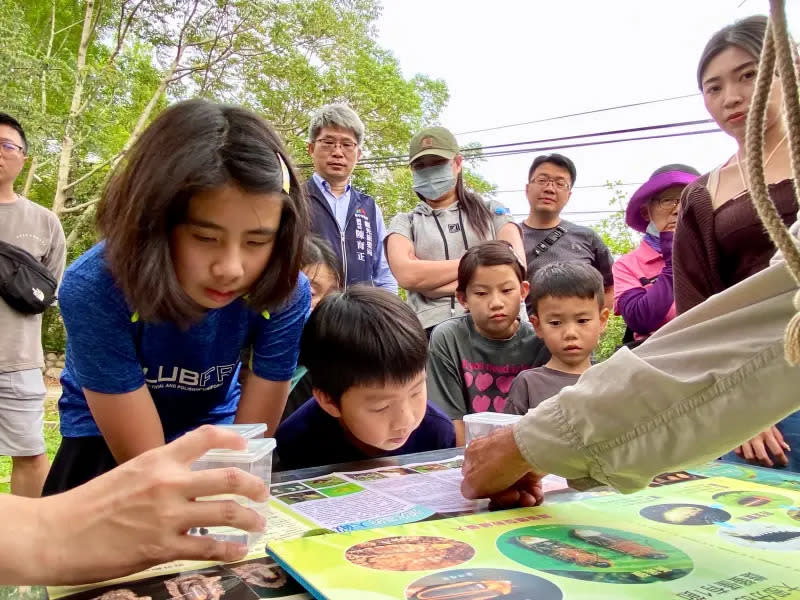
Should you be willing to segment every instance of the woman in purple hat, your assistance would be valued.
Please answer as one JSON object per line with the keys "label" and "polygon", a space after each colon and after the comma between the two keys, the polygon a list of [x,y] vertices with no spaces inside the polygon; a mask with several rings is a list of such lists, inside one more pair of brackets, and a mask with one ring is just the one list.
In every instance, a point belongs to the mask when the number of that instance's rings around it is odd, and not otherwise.
{"label": "woman in purple hat", "polygon": [[700,175],[695,169],[681,164],[672,164],[660,168],[634,193],[626,209],[626,224],[635,230],[645,234],[643,240],[636,249],[617,260],[612,267],[615,293],[615,313],[623,317],[636,342],[642,341],[676,315],[673,288],[672,255],[673,234],[677,220],[681,194],[686,186],[694,181]]}
{"label": "woman in purple hat", "polygon": [[[767,17],[753,16],[736,22],[713,35],[703,52],[698,66],[697,79],[708,112],[721,128],[737,142],[738,151],[721,165],[689,185],[683,194],[675,237],[673,255],[675,299],[678,314],[682,313],[767,267],[775,249],[751,203],[747,173],[745,136],[747,115],[754,90],[758,65],[767,26]],[[787,226],[795,221],[798,205],[793,186],[787,138],[787,126],[782,115],[783,95],[779,80],[774,76],[767,106],[764,142],[764,166],[771,199]],[[759,462],[763,466],[778,466],[800,471],[800,413],[796,413],[741,446],[727,457]]]}

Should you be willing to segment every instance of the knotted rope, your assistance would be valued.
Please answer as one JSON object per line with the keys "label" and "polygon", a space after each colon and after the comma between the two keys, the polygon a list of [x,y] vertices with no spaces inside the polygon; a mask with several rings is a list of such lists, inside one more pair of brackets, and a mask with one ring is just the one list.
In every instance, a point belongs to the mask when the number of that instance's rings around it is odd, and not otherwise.
{"label": "knotted rope", "polygon": [[[747,165],[750,184],[750,195],[754,206],[771,239],[784,256],[786,265],[795,281],[800,285],[800,249],[794,237],[790,234],[776,208],[769,197],[763,161],[767,102],[776,64],[783,90],[784,116],[788,132],[788,140],[795,195],[800,201],[800,186],[797,179],[800,174],[800,98],[795,62],[787,27],[784,0],[770,0],[770,16],[759,64],[756,85],[747,120],[746,139]],[[792,318],[785,333],[785,357],[791,365],[800,365],[800,289],[794,296],[794,306],[797,312]]]}

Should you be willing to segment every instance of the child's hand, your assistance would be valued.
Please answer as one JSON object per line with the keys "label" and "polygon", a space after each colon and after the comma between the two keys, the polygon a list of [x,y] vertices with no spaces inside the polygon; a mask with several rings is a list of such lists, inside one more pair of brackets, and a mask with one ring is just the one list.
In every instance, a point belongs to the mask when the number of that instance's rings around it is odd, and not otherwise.
{"label": "child's hand", "polygon": [[791,451],[791,449],[784,439],[780,431],[774,426],[773,426],[735,449],[735,453],[746,460],[756,462],[765,467],[782,466],[788,465],[788,459],[785,454],[785,451]]}

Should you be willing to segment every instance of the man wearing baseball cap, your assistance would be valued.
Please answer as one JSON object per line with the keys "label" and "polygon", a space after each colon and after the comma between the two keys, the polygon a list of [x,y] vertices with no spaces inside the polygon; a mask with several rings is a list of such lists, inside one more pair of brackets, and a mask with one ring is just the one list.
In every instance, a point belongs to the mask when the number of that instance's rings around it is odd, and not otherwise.
{"label": "man wearing baseball cap", "polygon": [[626,222],[629,227],[645,235],[639,246],[616,261],[612,267],[615,287],[614,311],[623,317],[628,327],[633,333],[634,344],[645,339],[676,315],[673,287],[672,258],[673,233],[677,222],[681,195],[685,187],[698,177],[699,173],[691,167],[680,164],[671,164],[657,169],[651,176],[633,195],[626,209]]}

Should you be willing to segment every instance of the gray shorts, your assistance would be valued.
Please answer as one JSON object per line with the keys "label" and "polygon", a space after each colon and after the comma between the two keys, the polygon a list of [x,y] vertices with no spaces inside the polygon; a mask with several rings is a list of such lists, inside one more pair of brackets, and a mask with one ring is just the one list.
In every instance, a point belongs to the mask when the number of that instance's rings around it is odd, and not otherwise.
{"label": "gray shorts", "polygon": [[44,404],[46,389],[41,370],[37,369],[0,373],[0,456],[34,456],[45,453],[43,431]]}

